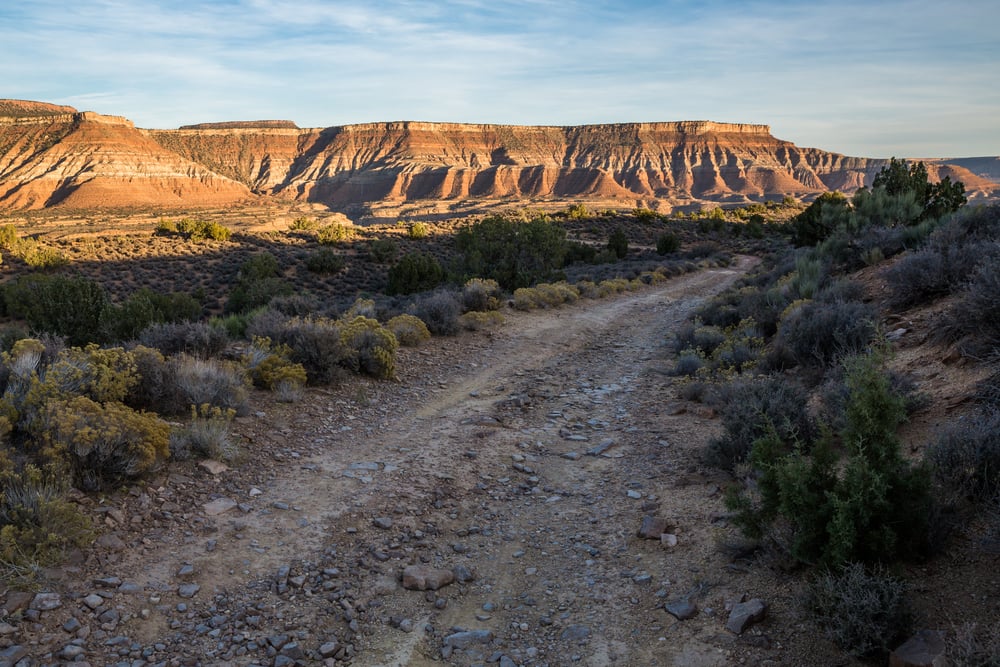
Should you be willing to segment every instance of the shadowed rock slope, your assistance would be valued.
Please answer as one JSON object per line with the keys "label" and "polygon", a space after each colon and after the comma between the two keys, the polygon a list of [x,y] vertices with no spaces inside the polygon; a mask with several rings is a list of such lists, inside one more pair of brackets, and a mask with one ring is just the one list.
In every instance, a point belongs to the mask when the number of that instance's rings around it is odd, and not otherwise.
{"label": "shadowed rock slope", "polygon": [[[238,203],[258,197],[274,197],[318,203],[346,211],[415,204],[428,210],[509,203],[577,200],[651,206],[665,210],[681,205],[758,201],[790,195],[805,198],[830,189],[850,191],[864,184],[886,161],[851,157],[803,147],[773,137],[768,126],[697,121],[557,127],[408,122],[376,123],[304,130],[290,121],[245,121],[201,124],[174,130],[140,130],[127,120],[48,104],[0,100],[0,208],[23,209],[62,206],[77,208],[145,205],[212,206]],[[973,194],[991,194],[997,184],[952,161],[930,162],[930,175],[962,180]]]}

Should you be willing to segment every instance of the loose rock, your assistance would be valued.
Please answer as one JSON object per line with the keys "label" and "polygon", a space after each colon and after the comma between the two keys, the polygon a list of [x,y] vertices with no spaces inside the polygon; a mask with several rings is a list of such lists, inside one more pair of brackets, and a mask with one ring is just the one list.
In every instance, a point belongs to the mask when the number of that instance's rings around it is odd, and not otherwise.
{"label": "loose rock", "polygon": [[750,626],[764,619],[766,615],[767,607],[765,603],[757,597],[746,602],[742,602],[734,605],[726,626],[727,629],[736,634],[741,634]]}
{"label": "loose rock", "polygon": [[424,565],[413,565],[405,568],[403,572],[402,586],[408,590],[437,590],[455,581],[455,575],[451,570],[439,569]]}

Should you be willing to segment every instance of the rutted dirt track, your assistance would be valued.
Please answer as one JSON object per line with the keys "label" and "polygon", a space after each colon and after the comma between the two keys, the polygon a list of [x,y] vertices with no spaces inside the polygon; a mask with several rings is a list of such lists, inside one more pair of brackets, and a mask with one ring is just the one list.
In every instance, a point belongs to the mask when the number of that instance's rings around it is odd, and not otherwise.
{"label": "rutted dirt track", "polygon": [[[436,342],[425,350],[403,350],[399,383],[351,382],[335,391],[311,393],[295,406],[269,405],[238,423],[248,459],[214,475],[192,462],[102,508],[108,529],[102,546],[60,583],[64,604],[14,639],[47,664],[76,638],[90,664],[292,665],[344,660],[356,665],[486,664],[519,665],[672,665],[795,664],[787,649],[792,598],[772,577],[734,564],[719,545],[735,533],[725,522],[718,478],[698,464],[698,452],[718,426],[702,408],[674,400],[665,338],[703,299],[733,283],[754,261],[743,257],[734,268],[702,270],[626,296],[553,311],[513,314],[499,332]],[[727,603],[745,594],[768,598],[770,619],[737,637],[725,629]],[[404,590],[397,576],[410,563],[455,572],[459,580],[435,591]],[[677,545],[636,537],[644,516],[664,518]],[[663,605],[686,597],[697,605],[697,616],[680,622]]]}

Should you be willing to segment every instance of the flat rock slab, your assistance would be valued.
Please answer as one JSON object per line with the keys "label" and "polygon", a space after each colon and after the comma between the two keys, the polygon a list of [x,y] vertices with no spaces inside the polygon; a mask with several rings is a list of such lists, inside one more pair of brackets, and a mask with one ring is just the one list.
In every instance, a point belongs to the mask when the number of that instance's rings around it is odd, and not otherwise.
{"label": "flat rock slab", "polygon": [[210,459],[199,461],[199,467],[205,470],[214,476],[218,475],[229,470],[227,465],[219,461]]}
{"label": "flat rock slab", "polygon": [[208,516],[217,516],[237,507],[238,503],[234,500],[226,497],[222,497],[208,502],[203,505],[204,512]]}
{"label": "flat rock slab", "polygon": [[48,611],[56,609],[62,606],[61,596],[57,593],[38,593],[32,600],[29,608],[38,611]]}
{"label": "flat rock slab", "polygon": [[436,590],[454,582],[456,576],[451,570],[439,569],[423,565],[414,565],[404,568],[402,583],[403,587],[408,590]]}
{"label": "flat rock slab", "polygon": [[491,642],[494,638],[493,632],[489,630],[470,630],[453,633],[444,638],[444,645],[457,649],[465,649],[474,644],[479,643],[485,644]]}
{"label": "flat rock slab", "polygon": [[728,630],[736,634],[741,634],[752,625],[764,619],[767,611],[767,607],[765,603],[757,597],[746,602],[739,603],[734,606],[727,622],[726,627]]}
{"label": "flat rock slab", "polygon": [[939,631],[925,629],[918,632],[890,654],[889,667],[943,667],[948,664],[945,656],[946,648],[944,639]]}
{"label": "flat rock slab", "polygon": [[645,516],[639,529],[637,534],[639,538],[660,540],[662,535],[669,532],[669,525],[667,520],[659,517],[649,516]]}

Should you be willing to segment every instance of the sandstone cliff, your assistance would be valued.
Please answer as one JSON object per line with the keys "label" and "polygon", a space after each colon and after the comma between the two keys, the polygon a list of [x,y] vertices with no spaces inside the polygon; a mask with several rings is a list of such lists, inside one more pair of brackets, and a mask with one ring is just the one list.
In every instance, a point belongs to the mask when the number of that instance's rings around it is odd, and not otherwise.
{"label": "sandstone cliff", "polygon": [[[262,196],[320,203],[341,211],[408,206],[429,210],[493,205],[520,201],[542,203],[571,199],[666,208],[681,205],[758,201],[790,195],[807,198],[830,189],[850,191],[864,184],[886,161],[850,157],[795,145],[771,136],[769,126],[696,121],[556,127],[407,122],[376,123],[303,130],[290,121],[248,121],[203,124],[174,130],[139,130],[125,119],[35,103],[0,101],[0,208],[222,205]],[[998,186],[955,162],[935,161],[929,165],[932,174],[962,180],[972,193],[990,193]]]}

